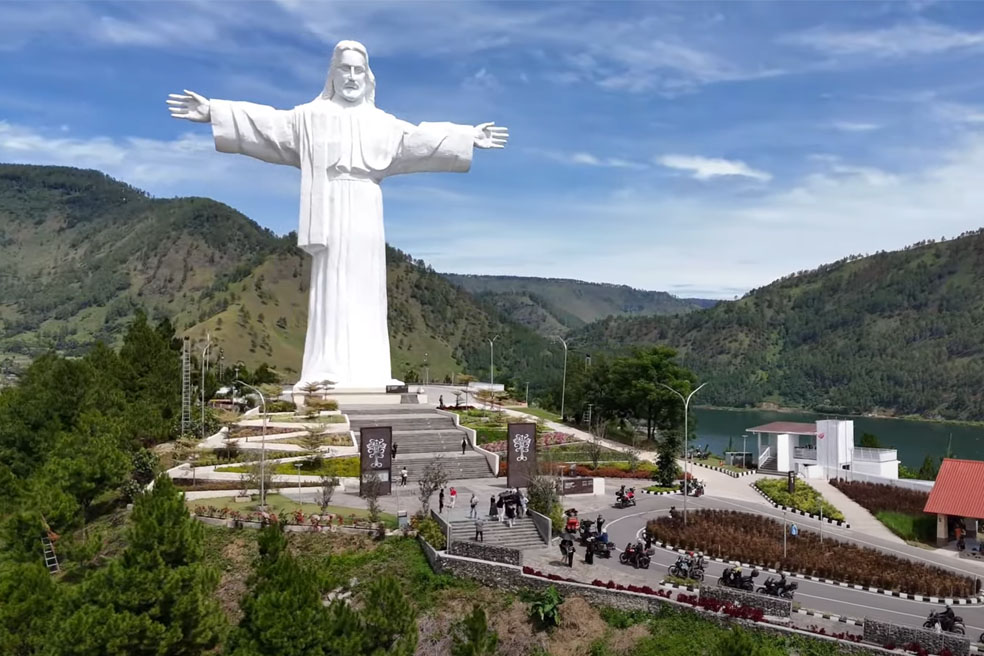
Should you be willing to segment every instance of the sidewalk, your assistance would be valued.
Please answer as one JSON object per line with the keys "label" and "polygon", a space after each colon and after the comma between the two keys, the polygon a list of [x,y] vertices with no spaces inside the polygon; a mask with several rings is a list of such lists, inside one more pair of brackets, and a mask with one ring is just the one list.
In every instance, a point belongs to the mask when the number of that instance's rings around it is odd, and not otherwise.
{"label": "sidewalk", "polygon": [[907,544],[904,540],[893,533],[883,524],[864,508],[852,500],[826,480],[818,479],[810,479],[805,482],[815,489],[836,508],[841,511],[853,530],[891,542],[899,544]]}

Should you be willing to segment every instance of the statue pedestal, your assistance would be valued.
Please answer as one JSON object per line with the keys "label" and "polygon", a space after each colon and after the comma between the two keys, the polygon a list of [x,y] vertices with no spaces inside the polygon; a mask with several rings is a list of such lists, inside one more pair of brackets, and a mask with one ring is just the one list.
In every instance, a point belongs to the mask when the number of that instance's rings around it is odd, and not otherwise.
{"label": "statue pedestal", "polygon": [[[399,381],[392,381],[399,385],[372,387],[354,387],[338,386],[323,392],[316,392],[315,398],[326,398],[336,400],[341,407],[356,405],[384,405],[423,404],[427,403],[427,396],[422,386],[416,385],[407,386]],[[299,407],[303,405],[307,396],[298,386],[286,387],[285,392]]]}

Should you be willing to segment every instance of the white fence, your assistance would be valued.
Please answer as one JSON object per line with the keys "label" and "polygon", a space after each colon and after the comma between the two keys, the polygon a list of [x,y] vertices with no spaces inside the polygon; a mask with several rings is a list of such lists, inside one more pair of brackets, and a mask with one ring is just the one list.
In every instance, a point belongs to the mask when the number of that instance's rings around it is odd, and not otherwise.
{"label": "white fence", "polygon": [[853,453],[853,459],[861,461],[882,462],[890,462],[897,459],[897,449],[892,449],[855,447]]}

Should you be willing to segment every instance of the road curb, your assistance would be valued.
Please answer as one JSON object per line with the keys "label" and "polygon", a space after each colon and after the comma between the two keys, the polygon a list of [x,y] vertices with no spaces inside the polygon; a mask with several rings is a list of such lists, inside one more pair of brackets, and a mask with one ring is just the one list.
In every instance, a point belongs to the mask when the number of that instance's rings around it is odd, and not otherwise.
{"label": "road curb", "polygon": [[[916,601],[940,604],[961,605],[980,605],[982,601],[978,598],[943,598],[905,593],[883,589],[871,586],[852,584],[834,580],[786,571],[786,572],[752,563],[740,563],[742,567],[751,568],[775,574],[784,574],[788,577],[824,583],[841,587],[881,594],[887,596]],[[689,553],[689,551],[661,541],[654,542],[662,548],[681,554]],[[726,564],[732,564],[737,561],[709,556],[704,556],[708,560]]]}
{"label": "road curb", "polygon": [[700,467],[723,473],[733,478],[739,478],[757,473],[755,470],[748,470],[744,472],[738,473],[719,467],[695,462],[689,460],[689,464]]}
{"label": "road curb", "polygon": [[833,520],[827,517],[821,519],[819,515],[815,515],[798,509],[787,507],[777,503],[770,497],[760,489],[752,483],[750,487],[761,496],[765,499],[775,508],[780,509],[795,514],[840,527],[845,528],[851,528],[850,522],[842,520]]}
{"label": "road curb", "polygon": [[649,491],[641,488],[640,492],[644,494],[655,496],[662,496],[669,495],[680,494],[679,490],[674,491],[654,492]]}
{"label": "road curb", "polygon": [[854,626],[863,626],[865,620],[860,620],[839,615],[806,609],[798,609],[793,611],[794,613],[843,623]]}

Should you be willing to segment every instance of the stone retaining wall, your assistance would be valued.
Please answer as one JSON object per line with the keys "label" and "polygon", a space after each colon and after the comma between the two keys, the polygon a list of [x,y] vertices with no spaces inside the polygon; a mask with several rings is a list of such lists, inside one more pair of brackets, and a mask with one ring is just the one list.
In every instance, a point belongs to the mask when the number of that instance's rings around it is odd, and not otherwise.
{"label": "stone retaining wall", "polygon": [[488,545],[481,542],[457,541],[452,543],[448,552],[452,555],[461,556],[518,566],[522,564],[522,552],[517,549],[493,545]]}
{"label": "stone retaining wall", "polygon": [[965,656],[970,653],[970,642],[968,638],[946,633],[938,634],[932,630],[902,626],[874,620],[865,619],[863,634],[865,640],[882,646],[893,644],[900,648],[904,648],[913,643],[917,643],[932,654],[940,654],[943,649],[948,649],[953,656]]}
{"label": "stone retaining wall", "polygon": [[724,587],[709,585],[702,585],[699,591],[700,597],[716,599],[723,602],[729,602],[736,605],[763,609],[766,615],[777,617],[790,617],[792,608],[792,601],[767,595]]}
{"label": "stone retaining wall", "polygon": [[657,615],[664,606],[671,606],[679,610],[696,614],[723,627],[738,625],[757,631],[786,636],[793,634],[804,636],[818,641],[836,643],[840,654],[890,655],[894,653],[877,646],[854,643],[787,627],[746,621],[696,609],[688,604],[644,594],[614,590],[584,584],[561,581],[553,581],[541,577],[524,575],[518,567],[450,556],[435,551],[434,555],[438,563],[435,571],[475,580],[484,585],[513,592],[524,590],[542,590],[553,586],[564,596],[580,596],[593,605],[610,607],[628,611],[643,611]]}

